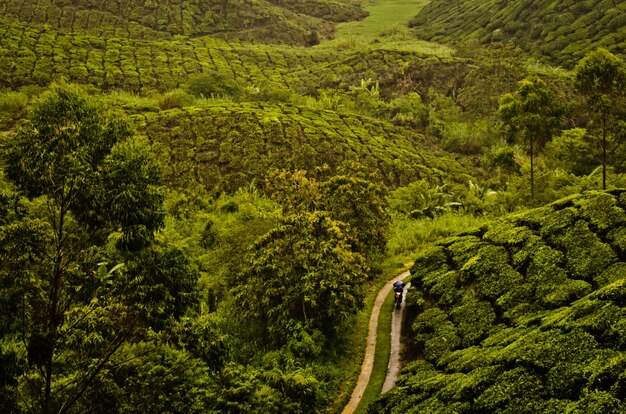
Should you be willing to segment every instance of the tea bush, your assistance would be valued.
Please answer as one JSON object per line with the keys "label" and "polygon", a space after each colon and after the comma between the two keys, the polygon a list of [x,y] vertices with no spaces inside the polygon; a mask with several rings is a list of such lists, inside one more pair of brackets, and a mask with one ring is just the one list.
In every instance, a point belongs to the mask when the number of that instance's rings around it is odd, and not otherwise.
{"label": "tea bush", "polygon": [[[168,182],[172,187],[181,188],[195,183],[204,187],[210,192],[233,191],[263,177],[270,168],[302,169],[314,172],[315,167],[328,165],[332,172],[345,161],[356,161],[362,164],[371,172],[375,172],[389,186],[405,185],[415,180],[426,180],[434,182],[451,179],[463,179],[466,175],[463,167],[443,154],[433,146],[418,144],[427,140],[424,136],[404,130],[389,123],[355,115],[346,115],[287,104],[216,102],[204,108],[178,108],[158,113],[148,113],[135,119],[139,130],[146,135],[158,149]],[[188,96],[177,91],[175,105],[180,106]]]}
{"label": "tea bush", "polygon": [[547,58],[551,63],[570,68],[587,53],[599,47],[610,47],[620,53],[624,53],[626,45],[624,6],[620,3],[603,0],[590,0],[583,3],[569,0],[529,2],[525,1],[515,2],[464,0],[452,3],[442,0],[429,2],[410,23],[421,38],[434,41],[457,42],[474,38],[484,43],[497,42],[510,42],[524,49],[535,58]]}
{"label": "tea bush", "polygon": [[412,286],[422,292],[426,300],[416,311],[412,325],[411,354],[420,361],[407,364],[394,390],[385,394],[370,406],[369,412],[429,412],[554,413],[623,412],[626,407],[626,317],[626,267],[621,240],[625,213],[623,206],[624,189],[606,192],[590,192],[571,196],[540,208],[504,217],[461,235],[443,240],[417,258],[412,269]]}

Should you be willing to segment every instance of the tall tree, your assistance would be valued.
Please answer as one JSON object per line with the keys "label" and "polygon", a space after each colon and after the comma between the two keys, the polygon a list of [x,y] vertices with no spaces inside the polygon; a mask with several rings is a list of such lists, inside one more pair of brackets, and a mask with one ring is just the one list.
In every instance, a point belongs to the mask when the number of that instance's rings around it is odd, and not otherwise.
{"label": "tall tree", "polygon": [[559,126],[560,120],[560,111],[555,101],[553,93],[543,80],[532,74],[518,83],[518,88],[515,93],[507,94],[502,97],[498,111],[502,120],[510,129],[512,136],[519,137],[528,145],[531,165],[531,175],[530,179],[531,189],[531,197],[534,197],[534,160],[535,156],[551,138]]}
{"label": "tall tree", "polygon": [[600,48],[586,56],[575,67],[575,79],[574,83],[576,90],[585,96],[590,107],[594,114],[594,120],[599,123],[601,137],[602,157],[602,188],[606,189],[607,143],[611,129],[616,123],[617,114],[623,111],[626,85],[626,64],[620,59],[604,48]]}
{"label": "tall tree", "polygon": [[4,327],[4,336],[11,333],[25,344],[29,364],[21,380],[22,402],[29,411],[46,414],[69,412],[87,392],[97,377],[118,350],[161,311],[180,316],[195,282],[179,253],[156,251],[143,253],[152,242],[154,232],[163,226],[162,200],[159,172],[146,144],[134,139],[129,124],[115,117],[109,117],[79,89],[71,86],[57,86],[35,105],[27,125],[5,141],[1,149],[5,176],[28,201],[29,213],[1,222],[0,253],[0,271],[3,293],[12,292],[16,300],[15,327]]}
{"label": "tall tree", "polygon": [[387,188],[373,176],[365,171],[363,167],[355,163],[344,163],[338,170],[336,175],[319,184],[322,196],[322,208],[330,213],[332,218],[348,224],[350,234],[355,241],[353,245],[353,250],[362,254],[371,265],[374,258],[385,250],[387,241],[387,232],[391,216],[387,213]]}
{"label": "tall tree", "polygon": [[386,247],[388,227],[390,220],[387,210],[386,187],[358,163],[347,162],[338,167],[337,174],[324,181],[306,178],[306,171],[297,171],[273,170],[266,175],[265,189],[271,197],[280,202],[286,215],[303,212],[326,211],[332,219],[345,223],[348,235],[352,238],[352,250],[361,253],[371,265],[374,260]]}
{"label": "tall tree", "polygon": [[365,281],[368,268],[362,255],[351,251],[351,239],[346,233],[346,225],[334,220],[325,212],[305,212],[289,216],[253,246],[247,266],[239,276],[236,291],[236,300],[241,306],[241,314],[244,318],[258,320],[263,326],[266,343],[280,346],[299,325],[307,330],[319,330],[329,335],[334,334],[349,314],[354,313],[363,306]]}

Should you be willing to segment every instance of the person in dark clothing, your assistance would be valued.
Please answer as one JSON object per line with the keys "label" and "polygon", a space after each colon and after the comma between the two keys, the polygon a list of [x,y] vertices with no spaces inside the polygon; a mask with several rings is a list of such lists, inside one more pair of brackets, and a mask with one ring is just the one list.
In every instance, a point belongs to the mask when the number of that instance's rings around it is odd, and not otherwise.
{"label": "person in dark clothing", "polygon": [[394,282],[393,287],[394,287],[394,291],[398,292],[402,292],[404,288],[406,285],[403,281],[399,280],[399,281]]}
{"label": "person in dark clothing", "polygon": [[395,294],[395,301],[396,307],[399,307],[402,301],[403,292],[406,285],[403,281],[399,280],[399,281],[394,282],[393,287]]}

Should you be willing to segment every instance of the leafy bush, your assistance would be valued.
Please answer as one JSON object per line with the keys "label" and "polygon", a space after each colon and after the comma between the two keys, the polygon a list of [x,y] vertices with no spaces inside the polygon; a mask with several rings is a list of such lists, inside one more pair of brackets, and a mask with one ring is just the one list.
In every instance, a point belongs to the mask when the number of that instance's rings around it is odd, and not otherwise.
{"label": "leafy bush", "polygon": [[159,102],[159,107],[163,110],[167,110],[177,108],[182,108],[190,105],[194,102],[193,97],[183,90],[181,89],[177,89],[164,93]]}
{"label": "leafy bush", "polygon": [[412,269],[414,287],[422,291],[424,299],[412,324],[413,348],[408,350],[426,361],[409,363],[398,381],[396,390],[382,396],[369,409],[381,412],[410,412],[422,410],[441,412],[547,413],[620,412],[624,411],[626,384],[626,321],[626,267],[622,258],[621,236],[624,219],[623,189],[607,192],[592,192],[574,195],[541,208],[515,214],[489,223],[468,235],[461,235],[443,240],[417,258]]}
{"label": "leafy bush", "polygon": [[481,154],[500,140],[499,134],[494,129],[491,121],[487,120],[479,122],[446,122],[443,131],[443,146],[447,151],[465,154]]}
{"label": "leafy bush", "polygon": [[218,72],[210,72],[196,75],[190,78],[186,87],[187,90],[193,95],[198,98],[204,97],[209,98],[229,97],[236,99],[241,96],[243,89],[234,79]]}

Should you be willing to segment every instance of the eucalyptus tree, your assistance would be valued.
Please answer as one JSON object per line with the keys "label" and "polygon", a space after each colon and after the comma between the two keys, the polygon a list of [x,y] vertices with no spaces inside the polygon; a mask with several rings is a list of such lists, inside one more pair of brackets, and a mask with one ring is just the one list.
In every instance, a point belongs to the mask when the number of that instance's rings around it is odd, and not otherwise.
{"label": "eucalyptus tree", "polygon": [[602,156],[602,188],[606,189],[607,143],[612,129],[617,123],[619,113],[624,111],[626,92],[626,63],[604,48],[600,48],[586,55],[576,66],[574,85],[577,91],[587,97],[587,102],[594,114],[594,119],[599,125],[601,138]]}
{"label": "eucalyptus tree", "polygon": [[513,137],[519,137],[528,146],[531,166],[531,175],[530,179],[531,189],[531,197],[534,197],[534,163],[536,155],[552,137],[560,123],[560,110],[554,98],[554,94],[542,79],[535,75],[531,75],[518,83],[518,89],[513,93],[504,95],[501,99],[498,111],[501,119],[508,127]]}
{"label": "eucalyptus tree", "polygon": [[76,87],[63,85],[55,87],[34,106],[27,124],[2,142],[1,152],[5,177],[23,199],[23,213],[0,222],[0,275],[3,281],[1,298],[11,292],[14,301],[12,326],[3,326],[3,341],[11,338],[24,346],[27,360],[20,365],[22,373],[17,382],[21,405],[28,412],[65,413],[75,408],[86,395],[93,394],[92,386],[119,349],[148,327],[155,330],[168,313],[179,317],[190,302],[194,280],[185,258],[175,251],[153,247],[153,235],[164,223],[159,171],[146,144],[134,138],[129,123],[108,114]]}

